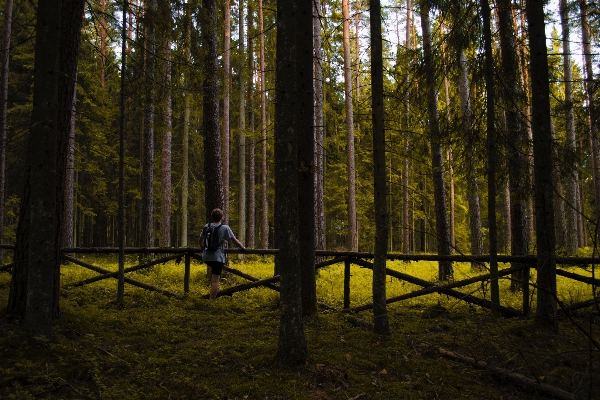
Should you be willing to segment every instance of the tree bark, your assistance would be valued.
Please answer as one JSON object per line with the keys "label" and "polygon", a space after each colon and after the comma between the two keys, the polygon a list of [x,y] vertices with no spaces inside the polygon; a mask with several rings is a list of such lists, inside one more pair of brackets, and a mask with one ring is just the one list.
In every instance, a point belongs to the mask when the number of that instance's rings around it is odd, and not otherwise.
{"label": "tree bark", "polygon": [[[8,81],[9,67],[12,18],[13,0],[7,0],[5,5],[4,24],[4,29],[2,45],[2,59],[0,87],[0,95],[2,96],[0,108],[0,243],[4,243],[4,221],[5,209],[6,187],[6,155],[7,133],[7,118],[8,96]],[[4,250],[0,249],[0,267],[4,262]]]}
{"label": "tree bark", "polygon": [[530,41],[530,61],[532,70],[537,72],[532,76],[532,120],[534,164],[536,219],[537,265],[537,305],[535,319],[536,325],[552,331],[558,331],[556,292],[556,267],[554,223],[552,164],[552,139],[550,123],[550,99],[549,80],[544,15],[544,0],[526,0],[527,23]]}
{"label": "tree bark", "polygon": [[238,196],[238,225],[239,239],[242,243],[247,244],[246,239],[246,170],[246,132],[245,119],[246,115],[245,104],[245,79],[247,78],[244,66],[245,61],[244,58],[244,0],[239,0],[239,7],[238,26],[239,32],[239,79],[239,107],[238,162],[239,191]]}
{"label": "tree bark", "polygon": [[322,52],[321,29],[321,22],[320,18],[321,8],[321,0],[313,0],[313,15],[314,78],[314,82],[315,108],[314,113],[315,157],[314,163],[315,169],[315,249],[320,250],[325,250],[325,217],[324,194],[324,148],[323,85]]}
{"label": "tree bark", "polygon": [[230,63],[231,31],[231,9],[230,0],[225,0],[225,5],[224,28],[225,32],[224,36],[223,65],[224,78],[223,81],[223,118],[222,153],[223,166],[222,169],[223,177],[223,192],[224,190],[223,200],[224,222],[227,223],[229,219],[229,197],[230,175],[229,171],[230,159],[230,85],[231,67]]}
{"label": "tree bark", "polygon": [[352,78],[351,59],[349,29],[350,24],[349,7],[349,0],[342,0],[343,30],[344,71],[346,116],[346,136],[348,200],[348,242],[347,246],[349,251],[358,251],[358,238],[356,214],[356,177],[354,147],[354,125],[352,95]]}
{"label": "tree bark", "polygon": [[266,250],[269,244],[268,241],[269,228],[268,221],[268,199],[267,192],[268,181],[267,160],[267,125],[266,102],[265,61],[264,29],[263,10],[263,1],[259,0],[259,31],[260,47],[259,51],[260,55],[260,71],[261,93],[261,150],[262,154],[261,185],[261,247]]}
{"label": "tree bark", "polygon": [[[410,144],[408,131],[410,126],[410,96],[411,90],[410,86],[411,78],[408,71],[405,80],[406,91],[404,103],[404,108],[405,118],[403,119],[405,132],[404,143],[404,147],[405,155],[403,169],[403,254],[410,254],[411,250],[410,239],[410,233],[411,229],[410,222],[410,203],[409,180],[409,169],[410,165],[409,158]],[[412,0],[407,0],[407,13],[406,34],[405,45],[408,51],[413,50],[412,31],[413,22],[412,15]]]}
{"label": "tree bark", "polygon": [[216,0],[202,0],[202,6],[199,12],[199,23],[202,33],[202,41],[206,51],[204,62],[204,74],[203,115],[202,128],[204,139],[204,165],[205,187],[205,221],[211,221],[210,214],[213,209],[223,207],[224,195],[222,176],[222,159],[219,123],[219,102],[217,74],[218,70],[217,35],[217,15]]}
{"label": "tree bark", "polygon": [[255,68],[254,61],[254,48],[253,35],[251,30],[253,26],[253,13],[252,2],[248,1],[248,8],[247,22],[248,28],[248,68],[250,77],[248,87],[248,109],[249,133],[248,154],[249,158],[248,173],[249,180],[248,185],[248,233],[247,248],[255,248],[256,216],[255,195],[255,171],[256,159],[255,155],[256,145],[255,134],[254,130],[255,124],[254,99],[254,82],[253,80]]}
{"label": "tree bark", "polygon": [[575,160],[576,145],[575,124],[573,101],[573,82],[570,52],[570,37],[569,14],[566,0],[560,0],[560,10],[562,30],[563,52],[564,85],[565,95],[565,148],[566,158],[565,162],[561,164],[565,170],[567,176],[566,187],[566,218],[567,222],[566,227],[566,246],[567,254],[572,255],[576,254],[578,247],[578,219],[577,183],[579,178],[575,162],[567,162],[567,160]]}
{"label": "tree bark", "polygon": [[143,142],[141,189],[142,202],[141,217],[141,245],[144,247],[152,247],[154,243],[153,214],[154,204],[153,200],[154,164],[154,159],[155,99],[155,91],[154,86],[156,63],[155,53],[156,51],[156,16],[157,4],[156,0],[148,0],[144,17],[145,28],[147,29],[145,44],[145,90],[144,115]]}
{"label": "tree bark", "polygon": [[184,53],[186,68],[184,74],[184,107],[182,149],[182,184],[181,207],[181,236],[180,243],[181,247],[187,247],[188,243],[188,209],[189,187],[189,137],[191,101],[190,78],[191,73],[190,69],[191,63],[191,45],[192,7],[188,2],[185,12],[186,13],[184,22],[185,26]]}
{"label": "tree bark", "polygon": [[390,334],[386,303],[386,267],[387,245],[389,233],[389,217],[386,198],[387,190],[386,184],[387,180],[385,153],[384,104],[383,79],[383,41],[381,29],[381,6],[379,0],[370,0],[371,65],[372,105],[373,135],[374,194],[374,202],[376,233],[375,238],[375,255],[373,267],[373,313],[374,331],[379,334]]}
{"label": "tree bark", "polygon": [[171,147],[172,143],[172,108],[171,104],[172,100],[171,93],[171,45],[170,40],[167,40],[165,50],[165,70],[164,85],[165,89],[164,110],[164,121],[162,147],[161,170],[161,220],[160,247],[171,247],[171,242],[171,169],[172,151]]}
{"label": "tree bark", "polygon": [[[437,99],[433,53],[430,34],[429,15],[429,7],[428,0],[420,0],[421,22],[423,34],[424,54],[424,61],[426,72],[428,124],[431,146],[433,180],[434,192],[438,254],[443,255],[450,255],[451,251],[446,199],[446,191],[444,183],[442,150],[441,147],[441,133],[439,125],[439,116],[437,104]],[[446,280],[451,278],[453,274],[452,263],[447,261],[439,261],[439,280]]]}
{"label": "tree bark", "polygon": [[[312,68],[301,70],[300,65],[301,57],[312,59],[304,53],[308,42],[312,43],[312,3],[278,0],[277,5],[278,20],[276,47],[276,95],[277,101],[275,107],[275,212],[276,216],[275,239],[280,251],[277,260],[281,280],[279,341],[278,346],[278,359],[281,364],[288,367],[304,364],[307,357],[307,348],[302,320],[301,293],[301,270],[299,248],[299,177],[298,164],[290,161],[298,158],[298,140],[303,129],[312,132],[311,121],[306,117],[312,114],[313,103],[312,82],[301,75],[312,72]],[[307,28],[311,34],[305,36]],[[304,87],[307,82],[309,87]]]}

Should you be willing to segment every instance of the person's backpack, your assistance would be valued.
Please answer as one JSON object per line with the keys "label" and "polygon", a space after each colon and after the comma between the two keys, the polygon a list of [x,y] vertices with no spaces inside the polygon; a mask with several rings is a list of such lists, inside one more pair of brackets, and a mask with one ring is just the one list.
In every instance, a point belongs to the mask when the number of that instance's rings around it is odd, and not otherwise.
{"label": "person's backpack", "polygon": [[203,228],[202,235],[204,239],[203,244],[203,250],[213,251],[217,250],[220,244],[218,240],[217,235],[218,230],[223,224],[221,223],[220,225],[211,227],[210,224]]}

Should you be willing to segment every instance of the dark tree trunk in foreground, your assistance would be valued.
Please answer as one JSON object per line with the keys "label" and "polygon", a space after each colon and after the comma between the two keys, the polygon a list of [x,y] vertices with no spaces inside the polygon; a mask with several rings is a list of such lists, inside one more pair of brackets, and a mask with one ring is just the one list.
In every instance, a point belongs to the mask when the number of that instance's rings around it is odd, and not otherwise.
{"label": "dark tree trunk in foreground", "polygon": [[548,65],[545,30],[544,13],[544,0],[526,0],[527,22],[530,40],[530,61],[532,70],[537,72],[532,77],[532,124],[533,136],[536,220],[537,254],[537,305],[535,319],[537,325],[550,330],[558,330],[556,306],[556,269],[554,223],[552,167],[552,140],[550,122],[550,99]]}
{"label": "dark tree trunk in foreground", "polygon": [[[251,78],[248,83],[248,121],[249,127],[248,156],[249,160],[248,165],[248,230],[246,247],[251,248],[255,248],[256,214],[255,203],[255,168],[256,162],[255,153],[256,145],[254,129],[255,125],[254,100],[254,85]],[[247,22],[248,30],[248,60],[247,58],[248,66],[249,76],[254,76],[255,67],[254,66],[253,36],[252,32],[253,20],[253,13],[252,2],[248,1],[248,8]]]}
{"label": "dark tree trunk in foreground", "polygon": [[387,247],[389,232],[389,218],[386,197],[387,190],[386,185],[387,180],[385,150],[384,109],[383,76],[383,41],[381,29],[381,6],[379,0],[370,0],[371,62],[372,108],[373,130],[374,196],[376,233],[375,238],[375,255],[373,269],[373,311],[374,331],[379,334],[389,334],[389,323],[386,305],[386,265]]}
{"label": "dark tree trunk in foreground", "polygon": [[223,65],[223,70],[224,74],[223,81],[223,126],[222,145],[223,165],[222,169],[223,189],[224,193],[223,198],[224,222],[229,222],[229,196],[230,174],[229,170],[230,166],[230,85],[231,67],[230,63],[231,29],[231,7],[230,0],[225,0],[224,36]]}
{"label": "dark tree trunk in foreground", "polygon": [[238,20],[239,38],[239,54],[240,54],[238,67],[239,69],[239,126],[238,149],[238,174],[239,180],[238,203],[238,238],[243,244],[248,245],[246,238],[246,197],[247,193],[246,186],[246,151],[245,104],[245,80],[248,78],[245,72],[244,45],[244,2],[241,0],[239,2],[239,16]]}
{"label": "dark tree trunk in foreground", "polygon": [[[429,9],[428,0],[420,0],[421,22],[423,34],[424,52],[426,75],[426,83],[428,111],[428,124],[431,146],[433,178],[436,222],[436,230],[438,250],[438,255],[451,255],[451,249],[445,188],[443,170],[443,159],[441,145],[441,133],[439,123],[439,116],[437,104],[437,99],[433,53],[430,34],[429,15]],[[439,264],[439,280],[447,280],[453,276],[452,262],[442,261]]]}
{"label": "dark tree trunk in foreground", "polygon": [[277,5],[276,77],[275,142],[275,222],[276,243],[279,247],[279,254],[277,258],[278,268],[281,278],[279,343],[278,348],[278,359],[283,366],[295,366],[303,364],[307,357],[307,345],[304,336],[301,301],[301,269],[299,249],[299,181],[298,163],[289,160],[297,160],[298,150],[298,139],[304,135],[299,132],[306,130],[312,134],[312,122],[308,117],[312,112],[313,105],[312,86],[312,68],[301,70],[301,57],[312,60],[311,53],[305,54],[306,49],[312,47],[312,3],[305,1],[301,2],[278,0]]}
{"label": "dark tree trunk in foreground", "polygon": [[[2,46],[2,57],[0,89],[1,100],[0,109],[0,243],[4,243],[4,221],[5,209],[6,165],[7,124],[8,86],[9,62],[13,1],[7,0],[5,7],[4,30]],[[0,249],[0,265],[3,265],[4,255],[4,250]]]}
{"label": "dark tree trunk in foreground", "polygon": [[269,244],[268,241],[269,228],[268,221],[268,193],[267,148],[267,125],[266,102],[266,83],[265,81],[266,73],[264,33],[263,8],[263,1],[259,0],[259,27],[260,31],[259,40],[260,44],[259,48],[260,60],[260,73],[261,95],[261,167],[261,209],[260,226],[261,236],[261,247],[266,250]]}
{"label": "dark tree trunk in foreground", "polygon": [[23,322],[25,329],[34,336],[51,337],[53,315],[58,307],[54,302],[54,287],[55,273],[59,260],[59,247],[56,239],[59,225],[56,202],[58,185],[57,179],[58,99],[59,59],[61,32],[60,27],[62,9],[60,0],[39,2],[37,13],[33,109],[31,118],[30,143],[29,152],[31,163],[29,181],[29,199],[27,211],[29,224],[36,228],[29,230],[28,237],[21,239],[28,243],[26,255],[17,254],[15,258],[26,258],[27,262],[19,266],[27,269],[26,294]]}
{"label": "dark tree trunk in foreground", "polygon": [[204,161],[206,221],[210,221],[210,213],[215,208],[222,208],[224,194],[222,180],[222,174],[221,145],[220,138],[218,80],[217,76],[218,68],[217,37],[217,15],[216,0],[203,0],[199,15],[199,23],[201,27],[203,46],[206,50],[204,61],[204,70],[203,117],[202,128],[204,139]]}

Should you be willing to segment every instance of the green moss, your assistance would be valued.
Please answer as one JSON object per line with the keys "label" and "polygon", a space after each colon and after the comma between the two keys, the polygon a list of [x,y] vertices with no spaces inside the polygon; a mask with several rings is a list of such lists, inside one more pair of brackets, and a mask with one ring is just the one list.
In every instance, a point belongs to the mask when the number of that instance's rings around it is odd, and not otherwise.
{"label": "green moss", "polygon": [[[296,370],[280,369],[276,363],[279,329],[278,294],[266,288],[254,289],[210,302],[202,298],[208,291],[204,265],[193,263],[190,293],[180,300],[126,285],[124,309],[115,309],[116,279],[101,281],[82,287],[63,286],[61,293],[61,319],[56,322],[54,341],[25,340],[17,327],[0,322],[0,398],[48,398],[161,399],[168,398],[223,399],[362,399],[489,398],[536,398],[536,394],[521,389],[481,371],[441,356],[438,349],[442,347],[543,381],[548,384],[584,396],[600,394],[600,381],[589,372],[600,369],[597,352],[590,353],[589,340],[568,320],[560,320],[560,334],[551,335],[535,330],[531,320],[494,318],[488,312],[444,295],[433,294],[388,305],[392,335],[383,337],[374,334],[357,320],[372,320],[370,310],[351,317],[324,310],[304,322],[309,354],[306,365]],[[132,273],[131,277],[179,293],[183,293],[183,265],[171,262],[146,272]],[[318,299],[339,308],[343,305],[343,266],[337,265],[320,271],[318,281]],[[352,266],[351,306],[371,302],[371,271]],[[389,267],[428,280],[435,280],[437,264],[391,262]],[[561,296],[568,302],[591,297],[591,289],[585,285],[560,280]],[[273,264],[256,260],[232,266],[256,277],[272,276]],[[69,264],[62,269],[62,285],[97,275]],[[583,313],[575,315],[575,321],[600,341],[597,317]],[[387,297],[409,292],[419,287],[396,279],[388,279]],[[514,307],[521,305],[520,294],[508,291],[509,281],[502,280],[502,303]],[[489,290],[479,283],[460,290],[481,297],[489,297]],[[0,298],[8,298],[9,274],[0,274]],[[457,279],[474,276],[469,264],[455,266]],[[115,271],[115,264],[88,256],[87,261]],[[243,283],[243,279],[231,276],[221,283],[224,288]]]}

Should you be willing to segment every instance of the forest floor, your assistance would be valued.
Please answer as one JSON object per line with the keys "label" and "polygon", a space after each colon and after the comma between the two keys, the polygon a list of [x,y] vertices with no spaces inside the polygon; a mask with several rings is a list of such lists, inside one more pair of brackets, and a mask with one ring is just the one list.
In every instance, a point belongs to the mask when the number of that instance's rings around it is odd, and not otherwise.
{"label": "forest floor", "polygon": [[[193,263],[191,292],[180,300],[126,285],[124,308],[115,308],[116,280],[105,280],[81,287],[72,287],[67,284],[96,275],[72,264],[62,268],[61,317],[54,326],[54,337],[50,340],[30,339],[6,320],[5,307],[11,275],[0,272],[0,399],[48,398],[139,399],[439,399],[535,399],[550,398],[546,392],[522,386],[488,369],[479,369],[443,355],[441,349],[483,361],[490,367],[500,368],[586,399],[600,398],[600,354],[585,334],[600,342],[600,318],[586,310],[561,319],[559,333],[551,334],[536,329],[531,318],[493,318],[489,312],[443,295],[433,294],[388,306],[391,335],[375,335],[368,326],[373,314],[367,310],[354,316],[321,309],[316,317],[305,320],[305,335],[308,346],[308,358],[305,365],[292,370],[281,368],[276,361],[279,319],[278,293],[266,288],[258,288],[210,301],[203,298],[208,292],[204,266]],[[131,277],[182,293],[182,266],[172,262],[145,272],[132,273]],[[318,274],[318,300],[341,308],[343,268],[332,266]],[[370,271],[352,267],[352,306],[368,303],[370,288]],[[390,267],[432,279],[435,273],[434,263],[392,264]],[[257,261],[236,263],[234,267],[258,276],[272,275],[272,263]],[[561,295],[565,301],[590,298],[592,288],[562,286]],[[388,297],[417,288],[392,278],[388,285]],[[519,304],[519,295],[502,291],[503,305]],[[479,296],[486,296],[486,287],[478,284],[464,290]],[[243,279],[229,276],[222,288],[244,283]],[[114,262],[94,260],[95,264],[115,270]],[[457,267],[457,273],[468,275],[470,270]]]}

